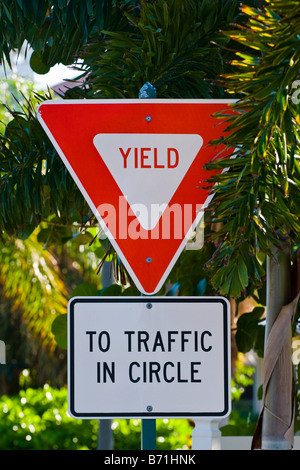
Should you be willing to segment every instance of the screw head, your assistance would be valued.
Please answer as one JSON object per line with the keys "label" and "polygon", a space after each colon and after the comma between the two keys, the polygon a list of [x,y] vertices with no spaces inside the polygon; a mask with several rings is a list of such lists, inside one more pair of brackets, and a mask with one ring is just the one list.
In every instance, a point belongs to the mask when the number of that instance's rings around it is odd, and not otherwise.
{"label": "screw head", "polygon": [[152,303],[148,302],[146,305],[147,309],[152,309]]}
{"label": "screw head", "polygon": [[149,265],[152,261],[152,258],[151,257],[147,257],[146,260],[146,261]]}
{"label": "screw head", "polygon": [[153,411],[153,407],[150,405],[148,405],[146,409],[148,413],[149,412],[152,412]]}
{"label": "screw head", "polygon": [[153,119],[152,118],[151,116],[146,116],[146,121],[149,122]]}

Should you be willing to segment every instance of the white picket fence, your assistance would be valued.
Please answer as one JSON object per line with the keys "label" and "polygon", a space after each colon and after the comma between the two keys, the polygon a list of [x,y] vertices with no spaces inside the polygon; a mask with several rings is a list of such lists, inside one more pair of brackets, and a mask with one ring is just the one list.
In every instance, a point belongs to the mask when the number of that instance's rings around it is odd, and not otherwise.
{"label": "white picket fence", "polygon": [[[251,450],[251,448],[252,436],[222,436],[220,439],[220,450]],[[294,445],[293,450],[300,450],[300,436],[295,436],[294,441]]]}
{"label": "white picket fence", "polygon": [[[192,450],[251,450],[252,436],[222,436],[219,427],[220,423],[217,421],[212,421],[208,419],[194,419],[195,426],[192,432]],[[294,443],[293,450],[300,450],[300,436],[294,436]]]}
{"label": "white picket fence", "polygon": [[[219,440],[219,442],[215,442],[211,450],[251,450],[252,436],[222,436]],[[293,450],[300,450],[300,436],[295,436],[295,438]]]}

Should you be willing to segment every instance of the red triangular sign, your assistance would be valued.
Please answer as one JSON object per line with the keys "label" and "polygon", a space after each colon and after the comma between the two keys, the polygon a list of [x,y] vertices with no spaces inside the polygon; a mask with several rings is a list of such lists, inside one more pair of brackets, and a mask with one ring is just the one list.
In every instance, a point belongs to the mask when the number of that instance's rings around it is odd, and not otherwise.
{"label": "red triangular sign", "polygon": [[158,292],[203,214],[203,210],[209,200],[209,191],[201,187],[211,174],[202,168],[222,149],[209,146],[209,142],[220,137],[224,132],[226,124],[212,117],[215,112],[224,111],[233,100],[145,100],[60,100],[46,101],[39,106],[38,117],[43,127],[72,176],[139,290],[148,295]]}

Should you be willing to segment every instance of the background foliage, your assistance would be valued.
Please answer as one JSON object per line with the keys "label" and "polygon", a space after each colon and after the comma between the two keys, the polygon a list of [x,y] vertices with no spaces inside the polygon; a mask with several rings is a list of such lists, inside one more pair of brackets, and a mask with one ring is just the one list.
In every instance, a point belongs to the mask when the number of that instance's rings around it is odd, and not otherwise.
{"label": "background foliage", "polygon": [[[41,388],[28,388],[13,396],[2,396],[0,400],[0,410],[1,414],[0,427],[0,449],[5,450],[95,450],[97,446],[98,430],[99,425],[98,420],[75,420],[67,415],[67,388],[62,388],[58,390],[46,385]],[[192,424],[186,420],[169,420],[157,420],[157,450],[184,449],[191,448],[191,432],[193,428]],[[114,430],[114,450],[138,450],[140,446],[141,427],[140,420],[114,420],[112,425]]]}
{"label": "background foliage", "polygon": [[215,274],[212,281],[223,294],[238,298],[245,289],[250,293],[262,285],[264,274],[262,254],[272,254],[272,247],[282,248],[284,242],[289,242],[292,256],[299,247],[300,172],[299,161],[300,146],[299,135],[299,101],[293,99],[295,82],[299,74],[299,42],[300,22],[297,2],[267,1],[265,12],[245,5],[241,10],[249,17],[244,27],[237,25],[235,30],[225,32],[229,37],[248,48],[247,53],[237,51],[236,58],[231,62],[233,71],[223,76],[223,85],[241,97],[233,107],[238,116],[227,117],[229,133],[223,142],[230,148],[236,149],[232,159],[221,158],[206,167],[223,169],[228,168],[228,172],[214,178],[214,197],[211,210],[213,222],[222,222],[222,226],[216,236],[222,239],[222,243],[211,264]]}
{"label": "background foliage", "polygon": [[[0,397],[0,449],[5,450],[95,450],[97,446],[99,424],[98,420],[75,420],[69,417],[67,410],[67,387],[55,388],[46,383],[43,387],[32,388],[32,382],[33,378],[26,368],[21,374],[20,383],[21,390],[15,395],[4,395]],[[192,442],[191,435],[194,425],[193,420],[179,419],[157,419],[156,424],[156,442],[157,450],[191,449]],[[114,450],[138,450],[141,446],[141,421],[137,419],[112,420]],[[249,435],[255,424],[255,416],[249,417],[249,413],[243,416],[236,410],[232,415],[227,425],[221,429],[223,435]],[[236,375],[232,382],[232,397],[236,404],[252,380],[253,369],[245,367],[241,361]]]}
{"label": "background foliage", "polygon": [[224,89],[213,85],[220,71],[228,70],[228,57],[231,53],[222,47],[230,42],[220,31],[237,16],[237,3],[230,1],[197,2],[188,0],[184,2],[172,0],[166,2],[140,2],[140,8],[124,13],[123,19],[114,30],[105,30],[102,37],[96,33],[91,35],[90,39],[80,52],[85,72],[86,82],[90,89],[88,96],[98,98],[137,98],[141,87],[148,81],[156,88],[157,96],[161,98],[195,98],[224,97]]}

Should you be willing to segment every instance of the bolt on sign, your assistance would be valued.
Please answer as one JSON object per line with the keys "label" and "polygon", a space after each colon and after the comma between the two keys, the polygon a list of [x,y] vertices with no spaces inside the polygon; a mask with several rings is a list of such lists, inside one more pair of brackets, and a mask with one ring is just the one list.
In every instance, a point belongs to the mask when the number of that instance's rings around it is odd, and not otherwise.
{"label": "bolt on sign", "polygon": [[76,418],[111,418],[208,417],[226,417],[230,412],[230,327],[229,323],[230,309],[228,301],[221,297],[150,297],[75,297],[69,301],[68,324],[69,413]]}
{"label": "bolt on sign", "polygon": [[110,240],[121,260],[140,292],[149,295],[158,293],[174,264],[203,215],[204,210],[211,199],[205,182],[213,173],[203,170],[203,164],[210,162],[224,147],[212,147],[209,142],[225,134],[226,123],[213,117],[213,113],[230,109],[230,105],[235,100],[169,100],[149,99],[126,100],[49,100],[39,106],[37,117],[98,220],[104,233]]}

